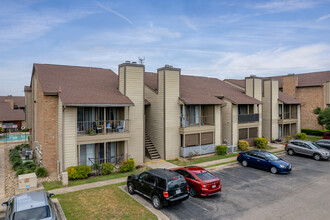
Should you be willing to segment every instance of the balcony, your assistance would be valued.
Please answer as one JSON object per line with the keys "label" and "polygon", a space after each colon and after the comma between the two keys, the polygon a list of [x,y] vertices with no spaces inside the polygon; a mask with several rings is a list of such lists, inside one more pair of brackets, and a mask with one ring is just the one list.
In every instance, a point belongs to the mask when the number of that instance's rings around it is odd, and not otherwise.
{"label": "balcony", "polygon": [[283,114],[279,114],[279,118],[282,119],[297,119],[297,113],[295,112],[284,112]]}
{"label": "balcony", "polygon": [[258,122],[259,120],[259,114],[242,114],[238,115],[238,123],[240,124],[245,123]]}
{"label": "balcony", "polygon": [[126,118],[126,120],[118,120],[98,121],[86,121],[78,122],[77,125],[77,136],[92,135],[109,134],[114,133],[118,133],[129,132],[129,122]]}
{"label": "balcony", "polygon": [[209,125],[214,126],[214,117],[212,116],[200,116],[202,117],[198,117],[196,121],[196,119],[191,120],[187,120],[182,117],[180,119],[180,124],[181,128],[184,128],[196,126],[202,126]]}

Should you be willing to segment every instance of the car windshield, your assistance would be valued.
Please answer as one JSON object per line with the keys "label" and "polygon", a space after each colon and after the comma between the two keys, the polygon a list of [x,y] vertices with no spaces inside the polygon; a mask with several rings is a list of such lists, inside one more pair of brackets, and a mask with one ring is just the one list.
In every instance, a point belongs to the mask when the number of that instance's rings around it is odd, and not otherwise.
{"label": "car windshield", "polygon": [[14,213],[14,215],[13,219],[16,220],[34,220],[48,218],[50,217],[50,210],[48,206],[44,206],[42,207],[41,207],[25,210],[17,212]]}
{"label": "car windshield", "polygon": [[204,181],[211,179],[217,178],[215,176],[208,172],[202,172],[200,173],[195,173],[197,177]]}
{"label": "car windshield", "polygon": [[269,153],[265,154],[267,158],[268,159],[272,161],[276,161],[280,159],[279,158],[273,154]]}
{"label": "car windshield", "polygon": [[313,149],[320,149],[321,147],[315,143],[310,143],[309,146]]}
{"label": "car windshield", "polygon": [[185,186],[186,182],[186,181],[183,177],[179,176],[178,177],[174,177],[173,179],[168,182],[168,188],[169,190],[174,189]]}

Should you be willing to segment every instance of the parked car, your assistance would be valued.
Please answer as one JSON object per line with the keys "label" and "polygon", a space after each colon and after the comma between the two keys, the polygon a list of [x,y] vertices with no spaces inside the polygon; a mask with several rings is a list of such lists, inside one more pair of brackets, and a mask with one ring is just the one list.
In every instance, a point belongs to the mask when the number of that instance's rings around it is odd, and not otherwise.
{"label": "parked car", "polygon": [[308,141],[296,140],[291,140],[286,144],[285,149],[289,155],[299,154],[304,155],[312,156],[314,159],[318,161],[318,160],[325,159],[326,160],[330,158],[330,151],[327,150],[322,148],[316,144]]}
{"label": "parked car", "polygon": [[242,152],[238,154],[237,159],[241,164],[245,167],[249,166],[262,169],[269,171],[274,174],[279,173],[287,173],[291,171],[292,167],[291,163],[278,157],[270,152],[258,150],[251,150],[253,151]]}
{"label": "parked car", "polygon": [[330,132],[325,132],[324,137],[323,135],[323,139],[330,139]]}
{"label": "parked car", "polygon": [[51,200],[51,198],[55,194],[50,194],[43,190],[38,191],[34,191],[16,195],[12,197],[6,202],[2,203],[2,206],[7,206],[5,220],[15,220],[36,219],[54,220],[58,218],[56,218],[55,206]]}
{"label": "parked car", "polygon": [[330,140],[326,139],[322,139],[314,142],[315,143],[322,148],[324,148],[328,150],[330,150]]}
{"label": "parked car", "polygon": [[184,177],[181,175],[173,171],[165,169],[151,169],[153,170],[146,171],[140,174],[133,174],[127,177],[127,186],[129,194],[133,194],[136,192],[152,200],[153,206],[157,209],[162,209],[163,205],[167,205],[178,202],[181,202],[189,198],[189,187]]}
{"label": "parked car", "polygon": [[176,168],[170,169],[182,175],[185,179],[189,185],[189,192],[190,196],[194,197],[197,196],[210,196],[215,194],[221,191],[221,181],[214,175],[208,171],[200,167],[194,166],[187,166],[189,167]]}

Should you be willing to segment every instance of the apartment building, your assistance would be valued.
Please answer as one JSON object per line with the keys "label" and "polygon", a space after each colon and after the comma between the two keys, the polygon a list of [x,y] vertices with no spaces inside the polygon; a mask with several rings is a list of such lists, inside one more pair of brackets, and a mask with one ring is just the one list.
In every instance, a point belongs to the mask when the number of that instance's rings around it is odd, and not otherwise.
{"label": "apartment building", "polygon": [[0,96],[0,126],[8,131],[16,131],[20,130],[25,127],[25,105],[24,96]]}
{"label": "apartment building", "polygon": [[[270,79],[278,79],[279,96],[286,97],[292,101],[297,102],[290,98],[294,98],[300,102],[301,106],[300,114],[301,120],[300,128],[319,129],[324,129],[317,123],[317,116],[313,112],[316,107],[321,107],[322,109],[330,107],[330,71],[325,71],[321,72],[316,72],[297,74],[290,74],[281,76],[265,77],[264,76],[263,80]],[[244,80],[239,80],[227,79],[226,82],[244,89]],[[282,109],[288,117],[287,111],[291,107],[283,106]],[[283,132],[287,134],[289,129],[287,125]],[[293,107],[293,111],[295,111],[295,107]],[[295,115],[293,112],[292,117]]]}

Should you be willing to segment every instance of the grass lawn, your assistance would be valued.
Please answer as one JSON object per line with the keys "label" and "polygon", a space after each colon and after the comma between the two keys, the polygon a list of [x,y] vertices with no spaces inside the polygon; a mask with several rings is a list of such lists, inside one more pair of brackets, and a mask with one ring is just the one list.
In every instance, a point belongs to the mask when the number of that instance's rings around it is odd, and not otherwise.
{"label": "grass lawn", "polygon": [[315,141],[319,140],[323,138],[323,136],[319,136],[307,135],[306,138],[307,141]]}
{"label": "grass lawn", "polygon": [[[186,166],[194,164],[197,164],[210,161],[218,160],[228,158],[235,157],[239,154],[237,153],[231,153],[233,154],[219,155],[212,155],[194,159],[190,160],[181,160],[177,159],[173,160],[166,160],[169,162],[174,164],[178,166]],[[269,150],[276,149],[276,147],[274,147],[267,145],[268,146],[264,149],[262,150]],[[249,150],[258,150],[258,148],[249,148]],[[217,165],[226,164],[227,162],[223,163],[221,163],[217,164]],[[211,165],[214,166],[216,166],[215,165]],[[211,166],[206,166],[209,167]],[[240,152],[239,150],[238,152]]]}
{"label": "grass lawn", "polygon": [[[68,185],[69,187],[72,186],[80,185],[90,183],[107,180],[114,179],[118,178],[125,177],[129,176],[130,174],[142,172],[151,168],[146,167],[142,167],[144,168],[137,169],[131,172],[123,173],[116,172],[109,175],[103,176],[96,176],[90,177],[86,179],[76,180],[70,180]],[[49,182],[41,182],[46,191],[51,190],[64,187],[63,186],[61,181],[53,181]]]}
{"label": "grass lawn", "polygon": [[236,159],[234,160],[229,161],[216,164],[205,166],[202,168],[207,168],[217,166],[223,165],[236,162],[238,161]]}
{"label": "grass lawn", "polygon": [[118,186],[123,184],[115,184],[102,187],[95,188],[63,194],[61,194],[56,196],[60,203],[67,219],[158,219],[155,215],[148,210],[120,189],[119,190]]}

